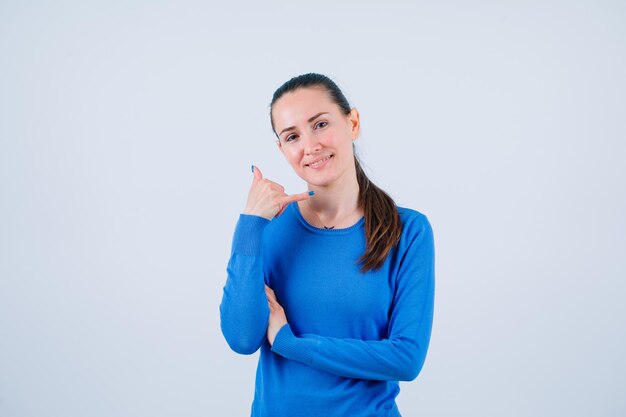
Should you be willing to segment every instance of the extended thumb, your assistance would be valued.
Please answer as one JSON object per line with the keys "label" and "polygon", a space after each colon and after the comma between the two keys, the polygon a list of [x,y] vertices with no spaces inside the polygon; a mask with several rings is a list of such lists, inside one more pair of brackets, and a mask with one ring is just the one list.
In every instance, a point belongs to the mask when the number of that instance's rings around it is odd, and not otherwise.
{"label": "extended thumb", "polygon": [[254,175],[254,180],[257,180],[262,179],[262,173],[260,169],[254,165],[252,165],[251,168]]}

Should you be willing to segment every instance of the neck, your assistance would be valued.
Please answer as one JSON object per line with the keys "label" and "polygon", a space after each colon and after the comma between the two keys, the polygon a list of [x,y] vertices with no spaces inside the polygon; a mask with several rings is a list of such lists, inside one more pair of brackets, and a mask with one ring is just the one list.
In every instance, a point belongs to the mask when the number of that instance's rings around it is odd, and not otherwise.
{"label": "neck", "polygon": [[360,210],[358,206],[359,185],[356,176],[356,172],[354,169],[351,173],[347,172],[342,178],[331,184],[320,186],[309,184],[308,189],[315,192],[315,195],[304,202],[308,209],[312,210],[322,223],[326,226],[334,226],[338,222],[343,222],[352,217],[351,215],[360,216]]}

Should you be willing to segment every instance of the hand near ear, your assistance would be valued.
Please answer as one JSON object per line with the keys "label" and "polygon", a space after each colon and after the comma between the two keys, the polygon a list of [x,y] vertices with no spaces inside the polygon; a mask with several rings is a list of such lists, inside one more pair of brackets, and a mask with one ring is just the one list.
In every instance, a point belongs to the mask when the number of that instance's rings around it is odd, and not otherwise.
{"label": "hand near ear", "polygon": [[252,184],[249,191],[247,203],[243,213],[257,215],[271,220],[273,217],[277,217],[282,213],[289,203],[309,198],[312,196],[307,192],[291,195],[287,195],[284,191],[284,186],[263,177],[262,173],[259,168],[253,165],[252,167],[254,174]]}
{"label": "hand near ear", "polygon": [[287,319],[283,308],[278,302],[275,294],[273,290],[265,284],[265,290],[270,310],[270,316],[267,331],[267,338],[270,345],[273,345],[276,335],[281,328],[287,323]]}

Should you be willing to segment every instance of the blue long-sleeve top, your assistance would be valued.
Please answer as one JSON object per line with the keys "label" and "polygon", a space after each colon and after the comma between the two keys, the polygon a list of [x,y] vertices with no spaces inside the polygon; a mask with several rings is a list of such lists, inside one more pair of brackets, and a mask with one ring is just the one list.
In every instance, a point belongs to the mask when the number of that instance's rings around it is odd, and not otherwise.
{"label": "blue long-sleeve top", "polygon": [[[298,205],[294,202],[278,217],[271,220],[256,215],[240,214],[235,228],[220,311],[222,333],[231,349],[242,354],[251,354],[261,349],[256,375],[255,391],[251,409],[251,417],[332,417],[401,416],[394,400],[399,392],[399,381],[413,381],[422,369],[429,345],[433,319],[435,281],[434,276],[434,242],[432,228],[426,216],[416,210],[397,206],[402,225],[402,233],[398,246],[392,249],[380,269],[362,273],[357,262],[365,249],[364,216],[351,227],[339,229],[323,229],[310,225],[300,213]],[[288,323],[279,330],[271,346],[266,335],[269,318],[269,309],[264,284],[272,288],[285,311]]]}

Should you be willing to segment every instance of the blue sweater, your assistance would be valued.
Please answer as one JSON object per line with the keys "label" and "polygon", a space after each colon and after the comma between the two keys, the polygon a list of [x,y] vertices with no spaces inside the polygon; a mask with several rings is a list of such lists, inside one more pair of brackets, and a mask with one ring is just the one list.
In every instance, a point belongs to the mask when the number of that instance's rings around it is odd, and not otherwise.
{"label": "blue sweater", "polygon": [[[252,354],[261,348],[256,374],[255,392],[251,413],[251,417],[340,417],[401,416],[394,400],[399,392],[399,381],[413,381],[422,369],[430,341],[434,304],[434,243],[432,227],[425,215],[409,208],[397,207],[403,228],[399,245],[393,248],[379,270],[361,273],[357,261],[365,249],[364,217],[351,227],[340,229],[323,229],[310,225],[300,213],[296,202],[289,205],[280,216],[271,221],[261,216],[240,214],[235,228],[220,311],[222,333],[231,349],[242,354]],[[263,284],[272,288],[285,311],[288,323],[279,330],[271,347],[265,335],[270,313]]]}

